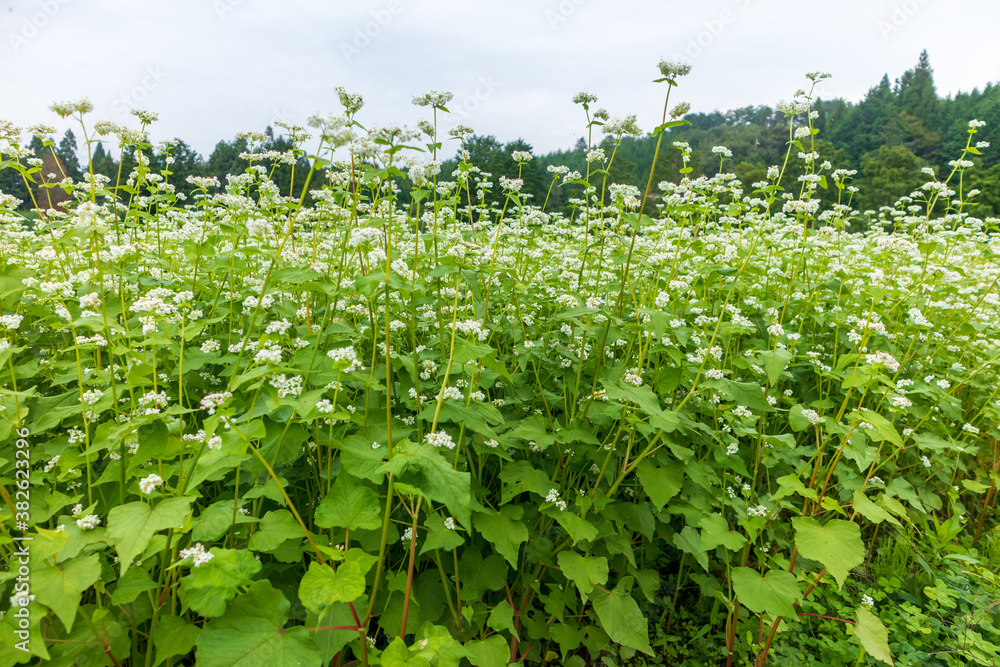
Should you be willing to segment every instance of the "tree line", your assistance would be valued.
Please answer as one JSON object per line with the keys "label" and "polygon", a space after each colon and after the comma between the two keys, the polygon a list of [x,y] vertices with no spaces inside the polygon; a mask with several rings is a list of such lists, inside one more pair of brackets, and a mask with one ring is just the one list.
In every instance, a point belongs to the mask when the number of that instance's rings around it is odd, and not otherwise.
{"label": "tree line", "polygon": [[[931,167],[940,177],[951,171],[948,162],[957,158],[966,144],[969,119],[987,120],[975,139],[996,144],[1000,139],[1000,86],[990,83],[981,89],[942,98],[938,95],[927,51],[923,51],[916,66],[891,83],[887,74],[857,104],[840,99],[814,101],[817,152],[836,169],[858,170],[850,184],[859,188],[851,207],[863,211],[889,206],[927,181],[920,168]],[[720,159],[711,148],[725,145],[733,153],[725,168],[734,172],[749,189],[751,183],[765,179],[767,167],[783,163],[789,142],[788,118],[770,106],[749,106],[722,112],[686,114],[689,125],[669,129],[655,166],[654,183],[680,180],[681,152],[672,146],[674,141],[687,142],[692,149],[690,178],[719,172]],[[551,164],[586,173],[587,150],[600,147],[611,157],[607,182],[631,184],[644,190],[653,162],[656,138],[648,134],[624,137],[617,147],[596,128],[591,143],[581,136],[574,147],[541,155],[519,167],[510,156],[513,151],[533,151],[523,138],[504,143],[491,135],[472,135],[463,142],[472,163],[489,174],[494,185],[501,176],[523,178],[522,193],[531,195],[529,202],[540,206],[548,195],[547,210],[567,210],[571,199],[582,195],[580,186],[550,188],[552,177],[546,170]],[[228,174],[242,173],[249,164],[238,156],[249,149],[245,140],[220,141],[206,160],[180,139],[171,151],[170,181],[183,193],[192,190],[185,180],[188,175],[214,176],[224,183]],[[961,179],[964,190],[980,189],[973,215],[982,218],[1000,215],[1000,158],[995,151],[985,150]],[[120,171],[127,175],[135,165],[129,153],[115,155],[97,143],[92,158],[94,171],[115,179]],[[69,129],[54,148],[68,175],[76,179],[82,176],[75,135]],[[18,172],[0,170],[0,191],[15,195],[30,205],[28,194]],[[268,141],[257,149],[284,151],[292,149],[291,141],[267,128]],[[273,178],[283,194],[288,195],[293,171],[290,165],[277,166]],[[804,170],[794,148],[785,184],[794,181]],[[462,156],[445,161],[438,179],[448,179]],[[156,173],[166,167],[165,154],[153,153],[150,165]],[[487,196],[489,203],[500,204],[503,196],[496,184]],[[31,146],[40,158],[49,152],[36,137]],[[408,183],[400,183],[402,202],[408,201]],[[303,157],[295,168],[309,170]],[[821,196],[836,198],[833,187]]]}

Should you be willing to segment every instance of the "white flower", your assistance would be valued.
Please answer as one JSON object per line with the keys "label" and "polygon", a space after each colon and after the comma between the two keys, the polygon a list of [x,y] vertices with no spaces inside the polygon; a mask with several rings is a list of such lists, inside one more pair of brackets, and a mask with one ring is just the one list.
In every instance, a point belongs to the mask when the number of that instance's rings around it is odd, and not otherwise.
{"label": "white flower", "polygon": [[218,407],[220,407],[225,403],[227,399],[232,398],[232,393],[227,391],[223,391],[221,392],[213,392],[206,395],[201,399],[200,406],[207,411],[209,415],[213,415]]}
{"label": "white flower", "polygon": [[456,446],[451,436],[447,432],[441,431],[437,431],[429,433],[425,437],[425,441],[435,447],[449,449],[454,449]]}
{"label": "white flower", "polygon": [[558,490],[553,488],[548,491],[545,501],[549,502],[558,502],[560,494]]}
{"label": "white flower", "polygon": [[189,548],[181,550],[178,555],[182,559],[192,558],[194,568],[198,567],[210,561],[214,556],[210,553],[205,551],[201,543],[199,542]]}
{"label": "white flower", "polygon": [[762,517],[767,515],[768,511],[766,507],[762,505],[756,505],[758,506],[748,508],[747,511],[748,516],[755,517]]}
{"label": "white flower", "polygon": [[812,425],[818,424],[821,418],[818,413],[814,410],[806,408],[802,410],[802,416],[806,418]]}
{"label": "white flower", "polygon": [[447,517],[444,521],[444,527],[449,530],[455,530],[456,526],[455,521],[453,517]]}
{"label": "white flower", "polygon": [[10,329],[16,329],[20,326],[23,316],[19,314],[12,314],[10,315],[6,315],[0,316],[0,326]]}
{"label": "white flower", "polygon": [[152,474],[140,480],[139,485],[141,492],[146,495],[150,495],[154,490],[163,485],[163,479],[156,474]]}
{"label": "white flower", "polygon": [[861,604],[870,610],[874,607],[874,599],[868,594],[863,594]]}
{"label": "white flower", "polygon": [[77,519],[76,523],[81,530],[87,531],[96,528],[101,522],[100,518],[96,515],[91,514]]}
{"label": "white flower", "polygon": [[728,445],[726,449],[727,455],[736,455],[739,451],[739,444],[734,442]]}

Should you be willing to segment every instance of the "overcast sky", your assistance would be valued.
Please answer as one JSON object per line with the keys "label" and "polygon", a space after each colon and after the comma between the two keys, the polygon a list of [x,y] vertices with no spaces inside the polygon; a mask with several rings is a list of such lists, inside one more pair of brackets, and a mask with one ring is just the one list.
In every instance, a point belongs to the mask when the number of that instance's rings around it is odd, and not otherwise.
{"label": "overcast sky", "polygon": [[445,128],[460,122],[505,141],[523,137],[538,153],[571,146],[584,132],[585,117],[570,98],[582,89],[595,94],[613,116],[636,113],[644,131],[659,123],[665,88],[652,82],[661,58],[691,61],[693,73],[680,81],[671,102],[689,101],[697,113],[776,102],[806,85],[806,71],[826,71],[834,76],[823,84],[822,96],[858,101],[886,72],[892,81],[915,64],[922,49],[928,49],[940,95],[966,91],[1000,79],[1000,51],[993,40],[1000,29],[1000,13],[995,0],[844,0],[837,2],[787,0],[326,0],[0,0],[0,116],[22,125],[45,122],[65,128],[48,108],[53,101],[88,96],[96,107],[89,120],[129,121],[128,108],[158,111],[160,119],[152,128],[153,140],[181,137],[207,157],[218,140],[232,138],[236,131],[261,130],[276,119],[303,124],[310,114],[340,112],[335,86],[364,94],[366,105],[358,117],[364,125],[413,124],[427,114],[411,104],[411,96],[433,89],[453,91],[452,118],[441,120]]}

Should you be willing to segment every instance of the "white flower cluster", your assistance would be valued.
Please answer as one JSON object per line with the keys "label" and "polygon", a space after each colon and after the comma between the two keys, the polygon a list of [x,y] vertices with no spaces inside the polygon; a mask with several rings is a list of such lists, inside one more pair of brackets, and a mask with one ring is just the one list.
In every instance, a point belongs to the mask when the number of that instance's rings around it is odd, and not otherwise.
{"label": "white flower cluster", "polygon": [[441,431],[437,431],[426,434],[425,441],[435,447],[439,448],[454,449],[456,446],[452,438],[447,432]]}
{"label": "white flower cluster", "polygon": [[140,480],[139,485],[140,491],[145,495],[149,495],[158,488],[163,485],[163,480],[158,474],[150,474],[150,475]]}
{"label": "white flower cluster", "polygon": [[79,528],[84,531],[88,531],[93,529],[100,525],[101,521],[97,515],[90,514],[82,517],[76,520],[76,522]]}
{"label": "white flower cluster", "polygon": [[363,370],[364,368],[357,356],[356,349],[352,346],[331,349],[327,352],[327,356],[337,364],[347,364],[342,370],[344,372],[352,372],[355,370]]}
{"label": "white flower cluster", "polygon": [[181,559],[186,559],[191,558],[193,562],[193,567],[198,567],[211,561],[215,555],[206,551],[200,542],[188,548],[180,550],[178,554]]}
{"label": "white flower cluster", "polygon": [[232,393],[227,391],[223,391],[219,392],[212,392],[206,395],[201,399],[200,404],[201,408],[207,411],[209,415],[213,415],[218,407],[220,407],[225,403],[227,399],[232,398]]}

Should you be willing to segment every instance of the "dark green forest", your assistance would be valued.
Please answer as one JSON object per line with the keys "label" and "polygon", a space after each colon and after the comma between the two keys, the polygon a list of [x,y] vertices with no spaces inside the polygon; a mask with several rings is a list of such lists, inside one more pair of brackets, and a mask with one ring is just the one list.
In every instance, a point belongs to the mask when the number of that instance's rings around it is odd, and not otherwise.
{"label": "dark green forest", "polygon": [[[929,57],[925,50],[914,67],[892,82],[886,74],[857,104],[841,99],[815,101],[816,151],[835,168],[858,170],[850,184],[859,188],[851,207],[862,212],[890,205],[921,186],[927,178],[920,169],[928,166],[940,175],[965,147],[969,119],[986,120],[976,139],[994,143],[1000,141],[1000,86],[994,84],[943,98],[937,93]],[[690,113],[683,118],[691,124],[670,129],[657,161],[654,182],[680,180],[681,152],[672,145],[676,140],[690,143],[693,152],[690,177],[717,173],[721,159],[710,150],[715,146],[725,146],[734,153],[725,166],[747,185],[764,179],[768,166],[783,163],[789,142],[789,122],[782,112],[768,106],[750,106],[722,112]],[[187,175],[214,176],[224,182],[227,174],[240,173],[249,165],[238,156],[248,148],[245,140],[220,141],[206,160],[181,139],[172,149],[169,181],[184,193],[192,189],[185,181]],[[629,183],[643,189],[651,169],[656,139],[649,134],[636,137],[625,136],[618,147],[595,126],[590,139],[591,147],[603,147],[608,157],[615,153],[609,168],[608,183]],[[541,205],[553,180],[546,167],[559,164],[585,173],[588,139],[582,136],[573,147],[539,156],[522,166],[523,193],[531,195],[530,203]],[[472,163],[491,175],[495,184],[499,176],[518,177],[519,167],[510,157],[511,151],[533,149],[523,138],[505,143],[490,135],[473,135],[464,141]],[[1000,160],[994,152],[986,149],[964,176],[962,188],[980,190],[973,215],[982,218],[1000,215]],[[99,143],[93,154],[94,170],[114,180],[120,171],[127,176],[134,164],[129,156],[112,153]],[[83,168],[78,157],[78,142],[70,130],[53,147],[69,175],[80,179]],[[571,198],[580,197],[580,185],[557,186],[549,194],[547,210],[565,210]],[[15,195],[31,206],[27,191],[15,170],[0,171],[0,191]],[[268,142],[254,150],[290,151],[292,141],[267,129]],[[286,196],[292,183],[292,166],[280,165],[271,176]],[[155,173],[167,168],[164,154],[153,154],[150,165]],[[447,179],[458,163],[458,156],[443,163],[440,178]],[[802,170],[801,161],[788,161],[793,180]],[[31,146],[41,158],[49,152],[37,138]],[[502,196],[495,186],[489,200],[496,204]],[[308,170],[308,163],[302,157],[295,170]],[[403,202],[407,201],[406,184],[401,183]],[[832,187],[826,196],[835,197]]]}

